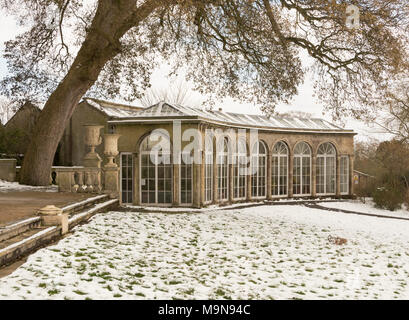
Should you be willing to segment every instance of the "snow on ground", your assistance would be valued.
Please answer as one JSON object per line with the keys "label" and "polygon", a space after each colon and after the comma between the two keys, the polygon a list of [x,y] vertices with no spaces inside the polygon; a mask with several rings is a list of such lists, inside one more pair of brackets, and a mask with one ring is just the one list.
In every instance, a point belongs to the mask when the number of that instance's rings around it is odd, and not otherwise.
{"label": "snow on ground", "polygon": [[366,199],[366,203],[363,203],[359,200],[352,200],[340,202],[330,202],[320,203],[320,205],[329,208],[341,209],[377,215],[381,215],[397,217],[404,217],[409,218],[409,211],[404,208],[400,210],[390,211],[382,209],[376,208],[374,202],[370,199]]}
{"label": "snow on ground", "polygon": [[47,186],[43,187],[44,186],[36,186],[22,185],[17,182],[9,182],[4,180],[0,180],[0,192],[22,191],[39,191],[52,192],[56,192],[58,191],[58,187],[54,185]]}
{"label": "snow on ground", "polygon": [[[409,299],[409,221],[405,221],[347,214],[308,208],[301,205],[275,205],[251,208],[209,212],[169,214],[160,213],[110,212],[96,215],[88,224],[76,227],[75,232],[55,245],[45,248],[30,256],[27,262],[10,275],[0,280],[0,299],[221,299]],[[330,235],[348,238],[348,243],[342,247],[330,244],[327,239]]]}
{"label": "snow on ground", "polygon": [[[150,210],[154,212],[176,212],[178,213],[190,211],[195,212],[199,212],[214,211],[220,209],[226,210],[228,209],[232,209],[245,206],[254,206],[261,205],[266,202],[263,199],[262,201],[242,202],[235,203],[221,207],[218,205],[209,205],[204,208],[199,208],[195,209],[180,207],[152,207],[144,206],[126,205],[123,206],[132,210],[142,210],[146,212]],[[335,201],[331,198],[317,199],[302,199],[304,198],[294,199],[283,198],[281,199],[275,199],[273,203],[281,203],[279,202],[292,203],[297,204],[297,203],[306,201],[311,202],[321,202],[322,200]]]}

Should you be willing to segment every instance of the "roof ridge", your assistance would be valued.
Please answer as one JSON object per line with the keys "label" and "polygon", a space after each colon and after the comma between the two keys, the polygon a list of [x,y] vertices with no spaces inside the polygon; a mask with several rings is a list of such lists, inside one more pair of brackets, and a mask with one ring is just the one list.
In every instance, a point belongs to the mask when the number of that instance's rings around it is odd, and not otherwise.
{"label": "roof ridge", "polygon": [[101,104],[102,103],[107,105],[103,107],[107,107],[116,108],[128,110],[137,109],[143,109],[143,107],[139,106],[126,104],[113,102],[107,100],[99,99],[91,97],[84,97],[82,101],[91,100],[97,103]]}

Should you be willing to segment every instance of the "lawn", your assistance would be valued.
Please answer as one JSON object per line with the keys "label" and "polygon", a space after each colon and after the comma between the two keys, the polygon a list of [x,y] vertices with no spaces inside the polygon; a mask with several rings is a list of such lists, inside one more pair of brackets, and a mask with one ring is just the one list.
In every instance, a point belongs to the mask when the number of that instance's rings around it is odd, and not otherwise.
{"label": "lawn", "polygon": [[[45,248],[30,256],[27,262],[10,275],[0,280],[0,299],[358,299],[409,299],[409,221],[353,215],[309,208],[297,204],[256,207],[252,208],[208,211],[197,213],[158,213],[112,212],[97,215],[87,224],[76,227],[74,233],[53,246]],[[344,237],[348,240],[347,244],[340,246],[328,242],[328,235]]]}

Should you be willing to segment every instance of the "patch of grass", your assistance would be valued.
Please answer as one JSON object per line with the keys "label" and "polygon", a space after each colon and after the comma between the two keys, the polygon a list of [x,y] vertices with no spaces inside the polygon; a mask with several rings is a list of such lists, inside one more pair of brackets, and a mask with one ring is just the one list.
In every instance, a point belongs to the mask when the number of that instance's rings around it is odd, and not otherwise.
{"label": "patch of grass", "polygon": [[57,294],[60,292],[58,289],[51,289],[53,290],[49,290],[48,293],[50,296]]}
{"label": "patch of grass", "polygon": [[133,277],[139,278],[143,278],[145,275],[141,273],[136,273],[132,275],[134,276]]}
{"label": "patch of grass", "polygon": [[184,293],[188,295],[193,295],[195,290],[194,288],[191,288],[184,291]]}
{"label": "patch of grass", "polygon": [[88,294],[79,290],[74,290],[73,292],[79,295],[85,295]]}
{"label": "patch of grass", "polygon": [[225,292],[221,289],[220,288],[216,290],[215,293],[217,296],[225,296]]}

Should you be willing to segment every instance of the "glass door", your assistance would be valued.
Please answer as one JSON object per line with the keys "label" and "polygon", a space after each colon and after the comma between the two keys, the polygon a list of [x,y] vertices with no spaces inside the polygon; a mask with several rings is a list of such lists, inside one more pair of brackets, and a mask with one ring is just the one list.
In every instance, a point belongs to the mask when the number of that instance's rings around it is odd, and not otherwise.
{"label": "glass door", "polygon": [[121,201],[125,204],[129,204],[133,203],[133,157],[132,153],[121,153],[120,161],[120,165],[121,173],[120,171],[121,181]]}

